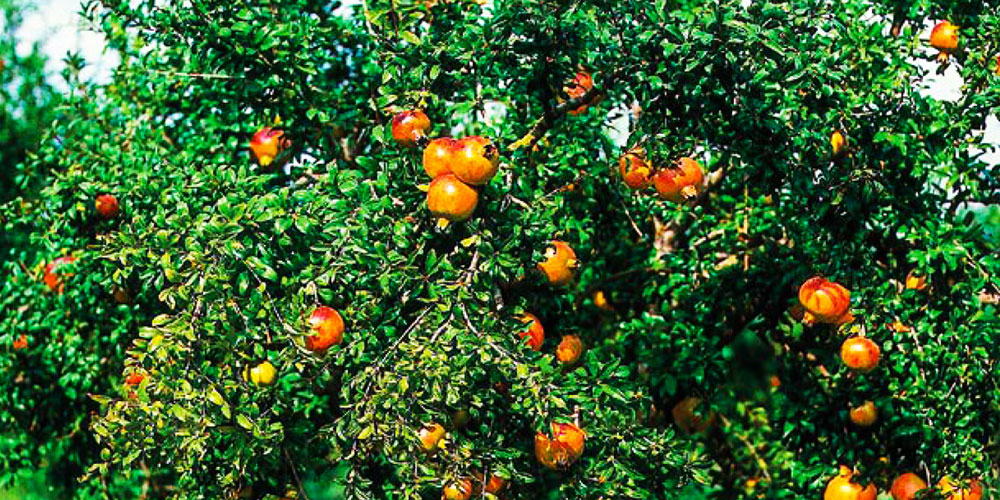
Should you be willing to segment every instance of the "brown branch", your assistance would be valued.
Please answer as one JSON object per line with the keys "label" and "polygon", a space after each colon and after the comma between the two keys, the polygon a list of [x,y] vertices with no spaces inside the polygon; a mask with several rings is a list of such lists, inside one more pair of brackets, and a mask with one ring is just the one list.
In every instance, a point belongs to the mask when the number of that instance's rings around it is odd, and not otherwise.
{"label": "brown branch", "polygon": [[527,133],[508,147],[510,151],[516,150],[526,146],[530,149],[554,126],[556,120],[564,116],[570,111],[592,103],[597,99],[606,94],[605,89],[612,87],[625,71],[622,69],[618,69],[609,74],[601,87],[595,86],[582,95],[565,101],[550,110],[546,111],[543,116],[537,119]]}
{"label": "brown branch", "polygon": [[285,457],[288,462],[293,474],[293,476],[296,482],[298,490],[301,493],[303,500],[309,500],[309,498],[297,472],[295,464],[286,448],[282,447]]}

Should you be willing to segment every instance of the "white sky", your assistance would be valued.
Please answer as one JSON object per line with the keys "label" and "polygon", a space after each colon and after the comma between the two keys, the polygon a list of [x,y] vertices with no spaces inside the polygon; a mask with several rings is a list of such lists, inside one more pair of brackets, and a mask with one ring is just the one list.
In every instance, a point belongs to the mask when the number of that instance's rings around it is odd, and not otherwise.
{"label": "white sky", "polygon": [[[110,81],[111,71],[118,63],[118,56],[112,51],[105,51],[103,37],[88,28],[78,16],[80,0],[34,0],[35,10],[26,14],[20,35],[23,41],[21,52],[30,51],[30,44],[37,40],[44,40],[44,50],[50,59],[49,67],[52,74],[57,75],[65,66],[62,61],[68,51],[78,51],[88,63],[81,76],[101,83]],[[960,98],[962,81],[953,65],[940,77],[932,71],[925,81],[928,86],[922,91],[927,95],[936,99],[952,101]],[[1000,144],[1000,123],[994,114],[987,122],[986,141],[995,144]],[[1000,163],[1000,152],[993,152],[986,159],[993,163]],[[928,22],[921,37],[926,39],[933,23]],[[60,78],[52,78],[54,82],[61,85]],[[921,64],[932,65],[936,63],[926,62]],[[928,47],[928,54],[933,51]]]}

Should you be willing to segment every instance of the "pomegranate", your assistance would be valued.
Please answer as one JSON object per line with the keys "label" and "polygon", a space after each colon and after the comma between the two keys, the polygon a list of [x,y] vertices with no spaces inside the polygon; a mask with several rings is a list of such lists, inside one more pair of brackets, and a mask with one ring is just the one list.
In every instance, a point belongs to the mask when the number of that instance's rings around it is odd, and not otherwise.
{"label": "pomegranate", "polygon": [[478,136],[470,136],[459,140],[455,145],[453,160],[451,167],[452,172],[458,179],[467,184],[474,185],[483,185],[489,182],[497,172],[499,164],[499,151],[489,138]]}
{"label": "pomegranate", "polygon": [[579,337],[574,335],[564,335],[557,348],[556,355],[558,360],[565,366],[573,366],[580,358],[583,351],[583,344]]}
{"label": "pomegranate", "polygon": [[554,286],[562,286],[571,282],[574,276],[575,271],[579,264],[574,250],[565,242],[554,240],[549,243],[545,253],[545,260],[536,266],[546,277],[549,283]]}
{"label": "pomegranate", "polygon": [[652,182],[652,167],[646,158],[644,150],[640,148],[636,148],[621,156],[618,161],[620,174],[627,187],[634,190],[638,190],[648,187]]}
{"label": "pomegranate", "polygon": [[423,166],[426,173],[433,179],[452,172],[452,165],[455,161],[457,144],[459,142],[449,137],[443,137],[432,140],[425,148],[423,152]]}
{"label": "pomegranate", "polygon": [[938,482],[938,487],[941,493],[945,496],[946,500],[981,500],[983,494],[982,487],[978,480],[974,479],[968,483],[966,488],[961,488],[960,484],[954,482],[950,477],[946,476]]}
{"label": "pomegranate", "polygon": [[534,314],[526,313],[520,318],[522,322],[528,325],[528,329],[520,333],[519,334],[521,338],[526,339],[526,343],[535,351],[541,350],[544,340],[544,329],[538,318]]}
{"label": "pomegranate", "polygon": [[[571,98],[577,98],[584,95],[594,87],[594,82],[590,73],[585,71],[580,71],[575,76],[571,82],[562,90]],[[569,114],[576,116],[585,112],[589,106],[585,104],[573,110],[568,111]]]}
{"label": "pomegranate", "polygon": [[927,488],[927,483],[917,475],[911,472],[906,472],[896,477],[891,484],[890,493],[894,500],[913,500],[917,492]]}
{"label": "pomegranate", "polygon": [[841,357],[845,365],[852,370],[857,372],[864,373],[870,372],[878,365],[880,354],[880,350],[877,344],[865,337],[852,337],[844,341],[841,348]]}
{"label": "pomegranate", "polygon": [[97,212],[105,219],[110,219],[114,218],[118,215],[120,207],[117,199],[114,195],[108,194],[104,194],[96,197],[95,205]]}
{"label": "pomegranate", "polygon": [[857,407],[850,409],[849,416],[852,423],[860,427],[868,427],[874,424],[877,420],[878,416],[878,412],[876,407],[872,401],[865,401],[863,404]]}
{"label": "pomegranate", "polygon": [[432,452],[437,450],[440,446],[445,435],[445,430],[440,424],[432,423],[422,428],[418,433],[422,449],[426,452]]}
{"label": "pomegranate", "polygon": [[933,27],[930,36],[930,42],[931,46],[939,50],[938,62],[947,62],[949,55],[957,50],[959,43],[959,27],[946,20],[940,22]]}
{"label": "pomegranate", "polygon": [[274,129],[270,127],[263,127],[254,134],[250,143],[250,150],[261,166],[266,167],[272,164],[277,157],[285,150],[291,146],[291,141],[284,136],[284,131],[279,129]]}
{"label": "pomegranate", "polygon": [[68,273],[62,270],[66,266],[71,264],[77,260],[74,256],[64,256],[54,260],[47,265],[43,276],[43,280],[50,290],[58,294],[63,294],[65,286],[65,279],[73,275],[75,273]]}
{"label": "pomegranate", "polygon": [[426,133],[430,127],[430,121],[426,114],[420,109],[404,111],[397,114],[393,117],[391,128],[393,139],[400,145],[404,147],[414,147],[426,138]]}
{"label": "pomegranate", "polygon": [[851,481],[853,474],[847,467],[841,465],[839,474],[829,482],[824,492],[824,500],[876,500],[878,492],[873,483],[863,487],[857,483]]}
{"label": "pomegranate", "polygon": [[800,303],[806,310],[803,320],[809,323],[816,322],[839,324],[854,320],[849,311],[850,305],[850,292],[839,284],[817,276],[807,280],[800,286],[798,294]]}
{"label": "pomegranate", "polygon": [[338,345],[342,342],[345,329],[345,324],[339,312],[332,308],[325,306],[320,306],[313,311],[308,320],[310,328],[313,334],[305,338],[305,345],[308,350],[318,353],[324,352],[330,347],[334,345]]}
{"label": "pomegranate", "polygon": [[702,189],[704,174],[702,167],[698,161],[688,157],[683,157],[676,164],[657,172],[653,177],[653,184],[661,198],[676,203],[680,203],[693,200],[699,195]]}
{"label": "pomegranate", "polygon": [[435,217],[451,222],[465,221],[470,218],[478,202],[478,192],[473,188],[462,182],[452,174],[445,174],[434,179],[431,183],[427,193],[427,200],[428,208]]}
{"label": "pomegranate", "polygon": [[551,423],[551,438],[540,432],[536,433],[535,442],[536,457],[544,467],[554,470],[564,470],[570,467],[583,453],[586,435],[577,425],[570,423]]}

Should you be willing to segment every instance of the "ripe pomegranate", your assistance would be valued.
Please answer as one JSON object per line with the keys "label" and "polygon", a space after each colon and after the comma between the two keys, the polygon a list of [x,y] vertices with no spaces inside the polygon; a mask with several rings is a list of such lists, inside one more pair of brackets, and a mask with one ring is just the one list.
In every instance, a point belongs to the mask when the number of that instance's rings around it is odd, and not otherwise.
{"label": "ripe pomegranate", "polygon": [[468,479],[460,479],[445,486],[442,499],[447,500],[469,500],[472,495],[472,482]]}
{"label": "ripe pomegranate", "polygon": [[440,424],[432,423],[423,427],[418,433],[422,449],[426,452],[434,452],[440,447],[445,434],[445,430]]}
{"label": "ripe pomegranate", "polygon": [[848,149],[847,137],[841,130],[835,130],[831,135],[830,140],[832,155],[833,159],[841,158],[847,153]]}
{"label": "ripe pomegranate", "polygon": [[253,367],[245,367],[243,374],[243,379],[257,386],[270,386],[275,382],[277,374],[276,368],[269,361],[265,361]]}
{"label": "ripe pomegranate", "polygon": [[612,312],[614,309],[609,302],[605,293],[603,290],[598,290],[593,293],[592,297],[595,307],[604,311]]}
{"label": "ripe pomegranate", "polygon": [[583,351],[583,344],[579,337],[574,335],[564,335],[557,348],[556,355],[558,360],[565,366],[573,366],[580,358]]}
{"label": "ripe pomegranate", "polygon": [[945,20],[940,22],[932,28],[929,44],[940,51],[938,58],[938,62],[947,62],[949,55],[958,49],[959,42],[959,27]]}
{"label": "ripe pomegranate", "polygon": [[1000,56],[999,54],[996,58],[996,62],[995,73],[997,76],[1000,76]]}
{"label": "ripe pomegranate", "polygon": [[334,345],[338,345],[342,342],[345,329],[345,324],[339,312],[332,308],[325,306],[320,306],[313,311],[308,319],[310,330],[315,333],[305,338],[305,345],[308,350],[318,353],[324,352],[330,347]]}
{"label": "ripe pomegranate", "polygon": [[393,117],[391,129],[393,139],[400,145],[404,147],[414,147],[426,138],[426,133],[430,127],[430,122],[428,116],[420,109],[404,111],[397,114]]}
{"label": "ripe pomegranate", "polygon": [[798,294],[800,303],[807,310],[803,320],[810,323],[817,322],[839,324],[854,320],[849,311],[850,305],[850,292],[839,284],[817,276],[807,280],[800,286]]}
{"label": "ripe pomegranate", "polygon": [[[584,95],[594,87],[593,79],[590,73],[585,71],[581,71],[576,74],[574,78],[563,90],[570,98],[576,98]],[[571,115],[577,116],[583,113],[588,109],[588,105],[584,104],[575,109],[568,112]]]}
{"label": "ripe pomegranate", "polygon": [[456,152],[459,142],[449,137],[443,137],[432,140],[424,149],[423,154],[423,166],[426,173],[433,179],[443,175],[452,173],[452,164],[455,162]]}
{"label": "ripe pomegranate", "polygon": [[925,276],[914,271],[910,271],[905,279],[905,288],[907,289],[921,291],[927,288],[927,281]]}
{"label": "ripe pomegranate", "polygon": [[628,152],[619,158],[619,170],[622,178],[627,187],[634,190],[642,189],[648,187],[652,182],[652,167],[646,158],[645,151],[639,147]]}
{"label": "ripe pomegranate", "polygon": [[824,492],[824,500],[876,500],[877,494],[877,490],[873,484],[869,484],[865,487],[851,481],[852,473],[847,467],[841,465],[839,474],[829,482]]}
{"label": "ripe pomegranate", "polygon": [[50,290],[58,294],[63,294],[65,286],[65,279],[75,274],[62,271],[63,267],[69,265],[77,260],[74,256],[64,256],[54,260],[47,264],[43,277],[44,283],[48,286]]}
{"label": "ripe pomegranate", "polygon": [[478,202],[478,192],[473,188],[462,182],[454,174],[445,174],[434,179],[431,183],[427,193],[427,200],[428,208],[434,216],[452,222],[464,221],[470,218]]}
{"label": "ripe pomegranate", "polygon": [[851,422],[856,425],[862,427],[868,427],[872,425],[877,421],[878,415],[878,410],[872,401],[865,401],[862,405],[850,409],[849,414]]}
{"label": "ripe pomegranate", "polygon": [[896,477],[893,481],[890,490],[890,494],[894,500],[913,500],[917,492],[927,488],[927,483],[917,475],[911,472],[906,472]]}
{"label": "ripe pomegranate", "polygon": [[545,260],[536,266],[546,277],[550,285],[557,286],[562,286],[571,282],[574,276],[574,273],[579,264],[575,252],[567,243],[558,240],[554,240],[549,243],[545,253]]}
{"label": "ripe pomegranate", "polygon": [[865,337],[852,337],[844,341],[841,348],[841,357],[845,365],[852,370],[857,372],[864,373],[870,372],[878,365],[880,354],[880,350],[877,344]]}
{"label": "ripe pomegranate", "polygon": [[21,334],[18,338],[13,341],[13,348],[16,350],[26,349],[28,346],[28,340],[25,334]]}
{"label": "ripe pomegranate", "polygon": [[134,372],[127,376],[125,380],[125,384],[129,386],[136,386],[142,383],[145,377],[142,373]]}
{"label": "ripe pomegranate", "polygon": [[571,423],[551,423],[551,438],[540,432],[536,433],[535,442],[536,457],[543,466],[552,470],[564,470],[569,468],[583,453],[586,436],[585,432],[576,425]]}
{"label": "ripe pomegranate", "polygon": [[499,164],[499,151],[489,138],[478,136],[470,136],[459,140],[455,145],[453,161],[451,165],[452,172],[458,179],[467,184],[474,185],[483,185],[489,182],[497,172]]}
{"label": "ripe pomegranate", "polygon": [[491,473],[487,481],[486,475],[483,473],[478,473],[473,483],[473,497],[481,497],[484,493],[488,493],[492,495],[497,496],[507,487],[507,480]]}
{"label": "ripe pomegranate", "polygon": [[535,351],[540,351],[544,341],[544,329],[538,318],[534,314],[526,313],[520,318],[523,323],[528,324],[528,329],[523,332],[519,333],[519,337],[526,339],[526,343]]}
{"label": "ripe pomegranate", "polygon": [[702,167],[698,161],[688,157],[683,157],[676,164],[658,171],[653,177],[653,184],[661,198],[676,203],[680,203],[692,200],[698,196],[702,189],[704,174]]}
{"label": "ripe pomegranate", "polygon": [[114,218],[118,215],[120,207],[117,199],[114,195],[108,194],[103,194],[96,198],[95,206],[98,213],[105,219],[110,219]]}
{"label": "ripe pomegranate", "polygon": [[690,434],[698,434],[706,432],[714,423],[715,419],[715,412],[709,412],[707,418],[703,418],[701,414],[695,412],[701,404],[702,400],[695,397],[686,397],[676,404],[672,409],[672,413],[675,424],[685,433]]}
{"label": "ripe pomegranate", "polygon": [[946,500],[982,500],[983,490],[978,480],[973,479],[968,483],[968,488],[963,488],[949,477],[945,476],[939,481],[938,486],[939,490],[946,498]]}
{"label": "ripe pomegranate", "polygon": [[277,157],[285,150],[291,146],[291,141],[284,137],[284,131],[267,127],[263,127],[254,134],[250,143],[250,150],[261,166],[266,167],[272,164]]}

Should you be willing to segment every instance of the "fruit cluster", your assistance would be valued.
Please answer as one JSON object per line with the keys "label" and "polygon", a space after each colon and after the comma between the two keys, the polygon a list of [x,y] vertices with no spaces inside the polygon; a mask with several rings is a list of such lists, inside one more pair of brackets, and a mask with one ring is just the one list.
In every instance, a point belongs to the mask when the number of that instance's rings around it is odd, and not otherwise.
{"label": "fruit cluster", "polygon": [[423,168],[432,180],[427,190],[427,206],[443,228],[449,223],[469,220],[479,201],[478,187],[485,185],[496,175],[499,165],[499,150],[490,139],[480,136],[470,136],[459,139],[444,137],[428,140],[427,133],[431,125],[428,116],[421,110],[409,110],[396,114],[392,121],[392,136],[399,145],[409,148],[423,145]]}
{"label": "fruit cluster", "polygon": [[620,175],[627,188],[634,190],[642,190],[652,185],[662,199],[675,203],[685,203],[697,199],[704,189],[704,170],[699,162],[689,157],[683,157],[667,167],[655,168],[648,158],[644,148],[633,148],[620,157],[618,161]]}
{"label": "fruit cluster", "polygon": [[[824,492],[824,500],[875,500],[878,496],[878,491],[873,482],[863,486],[853,480],[854,472],[848,466],[840,466],[838,474],[828,482]],[[948,500],[981,500],[983,495],[983,489],[978,480],[968,481],[966,485],[961,485],[945,475],[937,484],[938,495],[932,498],[944,498]],[[891,484],[889,493],[894,500],[916,500],[919,492],[928,490],[928,484],[919,476],[911,472],[906,472],[896,477]],[[925,497],[922,493],[919,498],[931,498],[930,494]]]}

